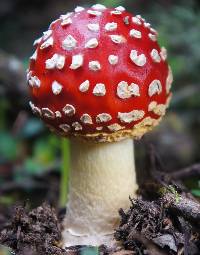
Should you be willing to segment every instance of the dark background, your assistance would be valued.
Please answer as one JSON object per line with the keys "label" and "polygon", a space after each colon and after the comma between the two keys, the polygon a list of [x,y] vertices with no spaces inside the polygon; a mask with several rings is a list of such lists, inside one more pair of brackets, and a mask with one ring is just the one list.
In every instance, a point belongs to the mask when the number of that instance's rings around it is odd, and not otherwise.
{"label": "dark background", "polygon": [[[33,51],[32,42],[46,30],[50,22],[78,5],[86,7],[97,2],[93,1],[32,0],[0,0],[0,209],[20,201],[29,201],[30,206],[35,206],[46,200],[50,201],[53,205],[57,206],[60,169],[62,159],[61,154],[61,139],[52,134],[46,129],[41,121],[33,116],[28,106],[28,95],[25,75],[25,71],[28,65],[28,60]],[[148,165],[145,160],[149,144],[154,144],[156,152],[160,155],[166,172],[177,170],[200,161],[200,30],[200,2],[196,0],[147,0],[130,0],[122,1],[107,0],[98,2],[110,6],[124,5],[129,12],[143,15],[159,32],[159,43],[168,49],[169,61],[174,74],[173,93],[173,100],[165,118],[160,126],[136,143],[136,152],[138,175],[148,176]],[[196,196],[200,196],[200,180],[195,178],[187,180],[187,186]]]}

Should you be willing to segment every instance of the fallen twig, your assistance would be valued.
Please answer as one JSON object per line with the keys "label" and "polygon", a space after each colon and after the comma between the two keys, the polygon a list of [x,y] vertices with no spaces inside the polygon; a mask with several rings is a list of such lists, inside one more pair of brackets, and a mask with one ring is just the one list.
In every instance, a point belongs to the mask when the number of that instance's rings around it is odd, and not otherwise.
{"label": "fallen twig", "polygon": [[168,192],[162,197],[165,207],[169,208],[169,209],[174,211],[175,213],[180,215],[193,224],[197,227],[200,226],[200,204],[179,194],[177,194],[177,195],[170,192]]}
{"label": "fallen twig", "polygon": [[185,179],[187,179],[189,177],[196,177],[200,176],[200,163],[199,163],[192,165],[188,167],[181,169],[177,171],[173,171],[173,172],[169,174],[170,178],[174,180]]}

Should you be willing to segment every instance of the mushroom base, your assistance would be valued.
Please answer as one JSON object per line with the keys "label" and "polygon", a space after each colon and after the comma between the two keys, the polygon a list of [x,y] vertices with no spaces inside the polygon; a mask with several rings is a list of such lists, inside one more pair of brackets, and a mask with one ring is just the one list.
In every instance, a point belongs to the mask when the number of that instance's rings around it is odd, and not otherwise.
{"label": "mushroom base", "polygon": [[119,217],[118,212],[119,208],[128,209],[130,206],[129,196],[134,197],[137,189],[135,171],[134,156],[133,141],[129,139],[114,143],[98,143],[84,142],[77,139],[71,140],[71,161],[70,184],[69,200],[67,206],[67,213],[63,223],[64,230],[63,233],[63,247],[67,247],[77,245],[99,245],[103,244],[112,245],[114,241],[112,235],[116,226],[119,224]]}
{"label": "mushroom base", "polygon": [[103,244],[104,245],[110,248],[114,248],[118,246],[118,244],[117,242],[114,238],[113,233],[112,234],[104,235],[97,235],[97,234],[85,236],[75,236],[73,235],[69,232],[65,232],[64,235],[64,243],[63,248],[67,249],[68,248],[78,245],[95,246],[99,246]]}

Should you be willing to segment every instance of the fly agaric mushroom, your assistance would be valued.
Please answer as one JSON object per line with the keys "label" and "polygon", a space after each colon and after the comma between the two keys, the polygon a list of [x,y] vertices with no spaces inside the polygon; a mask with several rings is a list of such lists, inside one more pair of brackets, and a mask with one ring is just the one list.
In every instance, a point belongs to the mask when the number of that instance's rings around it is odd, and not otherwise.
{"label": "fly agaric mushroom", "polygon": [[171,95],[172,72],[167,62],[167,53],[165,48],[160,48],[157,42],[157,32],[140,15],[134,16],[129,13],[122,7],[110,8],[98,4],[86,9],[78,6],[74,11],[61,16],[51,24],[48,31],[33,44],[37,47],[31,59],[27,77],[32,99],[30,103],[33,112],[43,120],[54,133],[71,138],[71,163],[69,200],[67,206],[67,214],[64,221],[63,241],[65,246],[80,244],[86,244],[99,245],[109,239],[118,221],[118,208],[129,208],[129,196],[134,196],[137,188],[135,172],[133,143],[131,138],[137,139],[157,125],[163,116],[169,103]]}

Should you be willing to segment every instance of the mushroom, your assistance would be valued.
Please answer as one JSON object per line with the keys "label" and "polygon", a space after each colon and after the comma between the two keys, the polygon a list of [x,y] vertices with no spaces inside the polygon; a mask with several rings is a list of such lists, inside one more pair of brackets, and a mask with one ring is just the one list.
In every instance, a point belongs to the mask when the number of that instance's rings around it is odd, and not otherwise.
{"label": "mushroom", "polygon": [[133,139],[138,139],[158,125],[164,115],[171,97],[172,72],[167,62],[166,48],[160,48],[157,41],[157,32],[140,15],[134,16],[126,11],[123,7],[107,8],[98,4],[86,9],[78,6],[74,12],[67,13],[51,24],[48,31],[39,39],[35,41],[36,51],[31,59],[27,77],[32,99],[30,103],[33,112],[39,116],[48,126],[50,130],[61,136],[69,137],[71,144],[70,186],[66,217],[64,221],[63,242],[64,247],[80,244],[97,245],[110,242],[114,229],[118,223],[118,208],[129,208],[129,196],[136,196],[137,185],[135,171]]}

